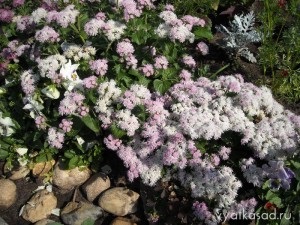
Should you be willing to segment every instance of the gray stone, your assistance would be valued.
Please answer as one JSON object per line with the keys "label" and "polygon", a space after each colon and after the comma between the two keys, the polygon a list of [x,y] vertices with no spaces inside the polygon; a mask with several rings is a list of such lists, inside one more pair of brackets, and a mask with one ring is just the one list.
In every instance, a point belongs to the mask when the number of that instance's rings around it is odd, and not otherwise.
{"label": "gray stone", "polygon": [[81,202],[70,202],[62,209],[61,214],[61,218],[65,224],[70,225],[81,225],[83,221],[87,220],[88,219],[94,220],[94,221],[103,216],[103,210],[99,207],[89,203]]}
{"label": "gray stone", "polygon": [[111,187],[109,186],[111,185],[109,177],[102,173],[96,173],[98,174],[94,174],[82,187],[82,189],[87,198],[90,202],[94,201],[103,191]]}
{"label": "gray stone", "polygon": [[50,192],[44,189],[44,190],[39,191],[34,194],[24,207],[23,210],[22,214],[21,214],[24,219],[33,223],[46,218],[51,214],[52,210],[56,208],[57,204],[57,199],[54,195],[53,192]]}
{"label": "gray stone", "polygon": [[4,219],[0,217],[0,225],[8,225]]}
{"label": "gray stone", "polygon": [[39,221],[34,224],[35,225],[47,225],[51,223],[54,223],[55,221],[48,219],[43,219]]}
{"label": "gray stone", "polygon": [[137,210],[137,206],[139,195],[139,194],[129,189],[122,187],[116,187],[105,191],[100,197],[98,202],[100,207],[104,209],[104,210],[117,216],[124,216],[128,214],[135,213]]}
{"label": "gray stone", "polygon": [[0,179],[0,207],[3,208],[8,208],[15,203],[17,196],[17,188],[14,182],[8,179]]}

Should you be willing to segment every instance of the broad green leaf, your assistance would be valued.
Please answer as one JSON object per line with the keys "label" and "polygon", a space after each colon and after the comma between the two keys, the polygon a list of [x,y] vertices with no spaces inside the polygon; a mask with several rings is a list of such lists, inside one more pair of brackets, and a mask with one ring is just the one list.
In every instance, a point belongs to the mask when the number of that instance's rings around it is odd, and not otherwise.
{"label": "broad green leaf", "polygon": [[153,84],[154,90],[162,94],[163,94],[167,91],[168,91],[171,85],[172,84],[168,81],[164,81],[157,79],[155,80],[154,80]]}
{"label": "broad green leaf", "polygon": [[198,39],[202,39],[202,38],[210,40],[214,37],[213,36],[210,28],[204,27],[199,27],[192,33],[194,33],[196,38]]}
{"label": "broad green leaf", "polygon": [[9,152],[2,149],[0,149],[0,160],[6,159],[8,157],[9,153]]}
{"label": "broad green leaf", "polygon": [[117,138],[121,138],[126,135],[126,132],[121,129],[118,128],[116,124],[112,124],[112,127],[111,125],[110,130],[114,137],[115,136]]}
{"label": "broad green leaf", "polygon": [[100,132],[99,123],[93,118],[89,115],[82,117],[81,118],[81,119],[86,126],[96,133],[99,133]]}
{"label": "broad green leaf", "polygon": [[75,157],[71,158],[68,164],[68,166],[70,169],[74,168],[78,166],[80,160],[79,156],[73,156]]}
{"label": "broad green leaf", "polygon": [[266,195],[266,200],[270,200],[275,197],[277,197],[277,195],[273,192],[270,190],[269,190]]}

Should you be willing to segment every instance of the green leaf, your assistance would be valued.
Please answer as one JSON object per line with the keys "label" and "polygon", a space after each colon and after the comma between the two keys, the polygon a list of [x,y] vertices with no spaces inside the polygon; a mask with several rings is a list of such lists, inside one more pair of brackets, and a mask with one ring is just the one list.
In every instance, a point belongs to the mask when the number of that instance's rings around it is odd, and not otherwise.
{"label": "green leaf", "polygon": [[100,132],[99,123],[93,118],[89,115],[82,117],[81,118],[82,122],[89,128],[96,133],[99,133]]}
{"label": "green leaf", "polygon": [[0,160],[3,160],[7,158],[9,154],[9,152],[2,149],[0,149]]}
{"label": "green leaf", "polygon": [[73,152],[68,151],[64,152],[64,155],[65,157],[70,159],[74,157],[75,153]]}
{"label": "green leaf", "polygon": [[273,192],[270,190],[269,190],[266,195],[266,197],[265,195],[266,200],[270,200],[275,197],[277,197],[277,195]]}
{"label": "green leaf", "polygon": [[287,207],[285,212],[280,222],[280,225],[289,225],[291,220],[290,207]]}
{"label": "green leaf", "polygon": [[80,161],[80,160],[79,156],[73,156],[75,157],[71,158],[68,164],[68,167],[71,169],[77,167]]}
{"label": "green leaf", "polygon": [[157,79],[155,79],[153,83],[154,90],[162,94],[163,94],[167,91],[168,91],[171,85],[172,84],[168,81],[164,81]]}
{"label": "green leaf", "polygon": [[114,137],[115,136],[117,138],[121,138],[126,135],[126,132],[118,128],[116,124],[114,122],[110,128],[110,130]]}
{"label": "green leaf", "polygon": [[192,33],[194,33],[196,38],[199,39],[204,39],[202,38],[210,40],[214,37],[213,36],[210,28],[206,27],[199,27]]}
{"label": "green leaf", "polygon": [[85,220],[84,221],[81,225],[94,225],[95,221],[89,218]]}
{"label": "green leaf", "polygon": [[297,169],[300,169],[300,162],[298,162],[291,160],[291,164]]}

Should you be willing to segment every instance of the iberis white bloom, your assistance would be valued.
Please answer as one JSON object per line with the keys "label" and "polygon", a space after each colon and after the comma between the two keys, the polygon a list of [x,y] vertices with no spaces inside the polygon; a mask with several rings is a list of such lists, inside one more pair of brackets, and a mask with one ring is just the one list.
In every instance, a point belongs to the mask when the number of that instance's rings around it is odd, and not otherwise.
{"label": "iberis white bloom", "polygon": [[54,85],[50,85],[41,90],[43,94],[44,94],[48,97],[52,99],[58,99],[60,97],[60,93]]}
{"label": "iberis white bloom", "polygon": [[11,128],[15,126],[13,122],[10,117],[2,117],[2,112],[0,112],[0,135],[6,136],[10,136],[15,131]]}
{"label": "iberis white bloom", "polygon": [[16,151],[20,156],[22,156],[26,154],[28,150],[28,148],[20,147],[21,148],[17,148]]}
{"label": "iberis white bloom", "polygon": [[81,87],[82,85],[82,81],[79,77],[76,71],[79,65],[80,64],[71,64],[71,62],[69,59],[68,63],[64,64],[61,68],[60,70],[60,74],[64,80],[63,84],[65,88],[69,91],[73,90],[76,87]]}
{"label": "iberis white bloom", "polygon": [[43,108],[44,110],[43,101],[40,97],[36,96],[28,96],[23,99],[23,101],[25,105],[23,108],[23,109],[31,111],[30,112],[30,116],[35,119],[38,116],[42,114],[41,111]]}

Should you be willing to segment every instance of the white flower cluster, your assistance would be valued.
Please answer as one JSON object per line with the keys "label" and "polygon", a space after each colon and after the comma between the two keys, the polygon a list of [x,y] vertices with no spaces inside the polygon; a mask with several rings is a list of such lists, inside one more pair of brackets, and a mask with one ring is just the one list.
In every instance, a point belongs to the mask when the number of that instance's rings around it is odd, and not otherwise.
{"label": "white flower cluster", "polygon": [[172,11],[167,10],[160,13],[160,18],[164,19],[164,23],[160,24],[156,30],[155,31],[155,32],[159,37],[164,38],[168,37],[174,42],[177,40],[182,43],[186,41],[187,40],[191,43],[195,42],[194,41],[195,35],[191,32],[193,27],[193,26],[198,25],[204,26],[205,22],[202,20],[198,18],[190,16],[186,16],[185,18],[179,19],[178,19],[176,14]]}
{"label": "white flower cluster", "polygon": [[94,47],[90,46],[80,46],[75,44],[63,43],[62,46],[63,51],[64,51],[63,55],[67,58],[69,59],[73,59],[76,62],[80,61],[81,59],[86,60],[90,60],[91,58],[92,55],[93,57],[96,53],[96,49]]}
{"label": "white flower cluster", "polygon": [[44,59],[41,59],[38,63],[38,67],[41,77],[45,77],[52,78],[55,73],[65,64],[67,63],[67,58],[66,60],[65,56],[58,54],[54,55],[51,55]]}
{"label": "white flower cluster", "polygon": [[31,15],[33,22],[37,23],[36,24],[42,21],[43,18],[44,20],[47,16],[48,12],[43,8],[38,8],[32,12]]}
{"label": "white flower cluster", "polygon": [[126,28],[126,25],[120,22],[112,20],[108,20],[106,24],[106,25],[108,29],[104,31],[105,36],[111,41],[119,40],[124,33]]}

